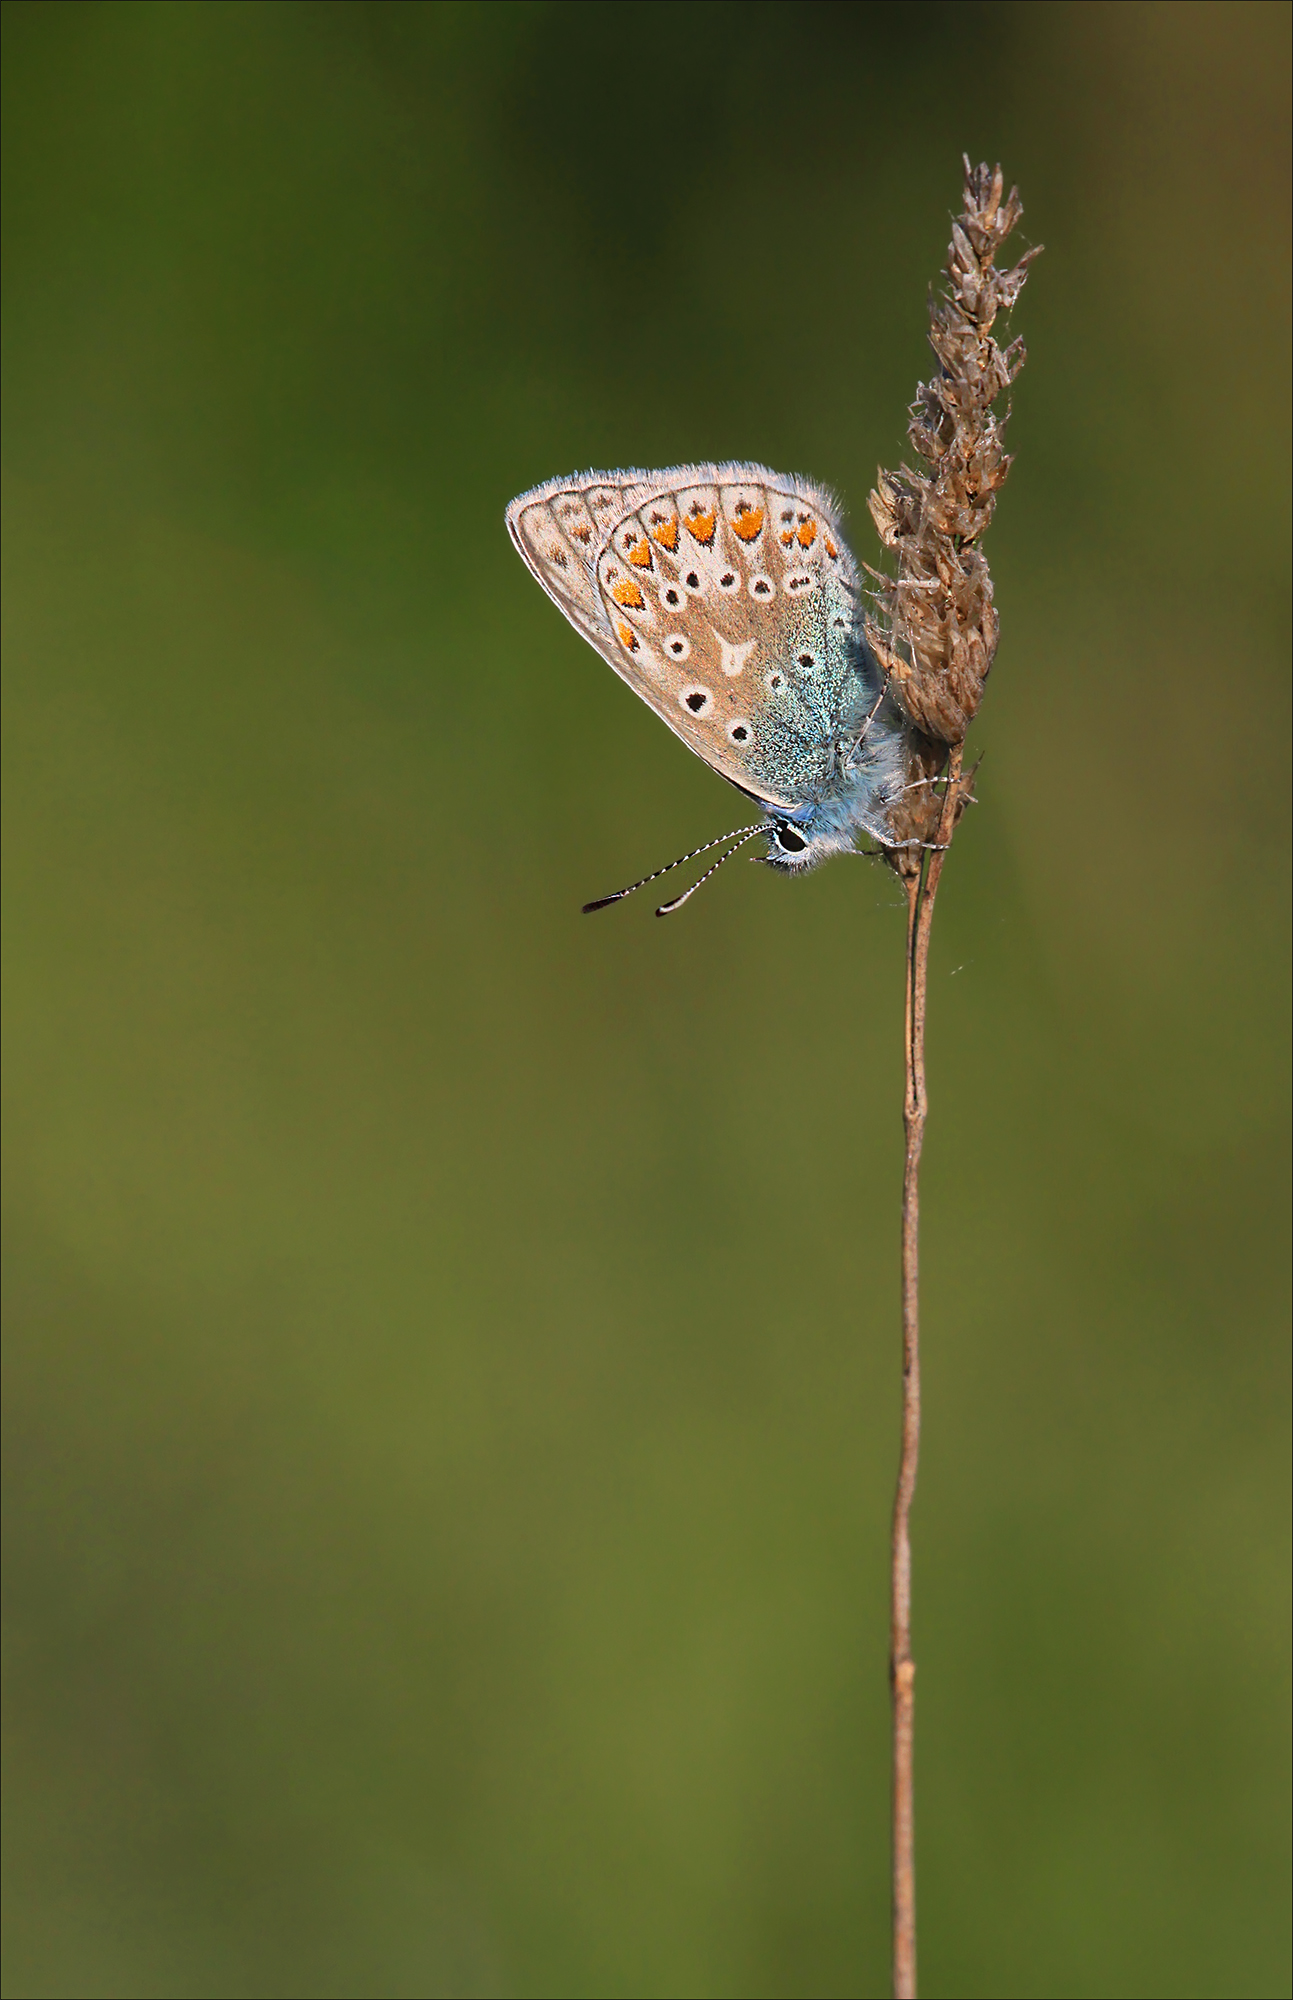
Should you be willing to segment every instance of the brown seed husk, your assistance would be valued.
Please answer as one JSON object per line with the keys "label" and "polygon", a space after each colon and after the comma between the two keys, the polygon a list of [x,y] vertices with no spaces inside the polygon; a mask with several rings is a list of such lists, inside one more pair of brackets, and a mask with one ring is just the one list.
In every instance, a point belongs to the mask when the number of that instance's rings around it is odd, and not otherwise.
{"label": "brown seed husk", "polygon": [[888,816],[896,842],[931,840],[941,813],[942,795],[929,782],[952,748],[963,743],[995,655],[999,629],[989,568],[979,546],[1012,462],[1004,447],[1005,414],[999,419],[992,406],[1018,375],[1027,356],[1021,339],[1002,350],[992,334],[997,315],[1014,307],[1039,245],[1005,273],[994,268],[997,251],[1023,214],[1017,188],[1004,200],[1001,168],[972,167],[966,158],[963,212],[953,225],[943,293],[931,296],[929,339],[939,363],[938,374],[920,387],[910,414],[907,437],[929,473],[903,466],[893,473],[881,469],[868,503],[881,540],[897,559],[893,576],[873,571],[875,612],[867,619],[867,636],[889,678],[891,690],[913,726],[907,789]]}

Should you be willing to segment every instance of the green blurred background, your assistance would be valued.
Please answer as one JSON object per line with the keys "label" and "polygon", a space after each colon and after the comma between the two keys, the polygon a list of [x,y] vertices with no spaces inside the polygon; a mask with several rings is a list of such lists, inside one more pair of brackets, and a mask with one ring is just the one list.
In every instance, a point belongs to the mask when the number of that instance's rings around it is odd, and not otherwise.
{"label": "green blurred background", "polygon": [[569,468],[750,456],[835,483],[871,559],[866,487],[899,454],[963,152],[1003,161],[1047,250],[1014,317],[1030,348],[1011,427],[1018,462],[990,539],[1004,638],[978,732],[980,796],[944,882],[934,948],[925,1215],[926,1430],[915,1527],[922,1990],[940,1995],[1279,1995],[1288,1989],[1287,839],[1288,9],[1285,5],[368,5],[50,4],[5,6],[8,1991],[16,1995],[841,1995],[887,1991],[887,1524],[897,1445],[902,911],[884,870],[836,865],[798,884],[737,864],[668,925],[635,904],[585,924],[578,905],[732,824],[731,797],[568,630],[507,545],[507,498]]}

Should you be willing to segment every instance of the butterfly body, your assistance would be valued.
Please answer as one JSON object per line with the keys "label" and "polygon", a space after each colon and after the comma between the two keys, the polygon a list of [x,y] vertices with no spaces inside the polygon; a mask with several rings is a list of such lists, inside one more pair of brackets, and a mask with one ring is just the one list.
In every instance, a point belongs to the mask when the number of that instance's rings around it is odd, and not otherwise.
{"label": "butterfly body", "polygon": [[803,480],[744,463],[588,474],[552,481],[516,498],[506,511],[509,533],[535,578],[598,652],[693,750],[763,809],[768,825],[770,864],[795,873],[853,845],[861,831],[883,840],[885,808],[903,784],[904,726],[864,635],[857,566],[842,537],[831,497]]}

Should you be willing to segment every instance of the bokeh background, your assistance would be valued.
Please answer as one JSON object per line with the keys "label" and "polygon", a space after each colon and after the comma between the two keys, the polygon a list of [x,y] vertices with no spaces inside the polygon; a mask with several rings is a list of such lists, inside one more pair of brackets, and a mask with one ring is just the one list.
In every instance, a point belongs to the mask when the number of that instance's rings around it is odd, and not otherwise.
{"label": "bokeh background", "polygon": [[978,731],[980,794],[944,882],[934,946],[925,1216],[926,1430],[915,1527],[922,1990],[937,1995],[1270,1995],[1288,1988],[1288,8],[1284,5],[67,5],[5,6],[8,1992],[18,1995],[846,1995],[887,1991],[887,1524],[897,1445],[902,910],[882,868],[837,864],[798,884],[737,863],[668,925],[635,903],[586,924],[578,905],[732,824],[731,797],[563,625],[505,540],[507,498],[566,469],[741,455],[812,473],[846,495],[860,554],[877,554],[863,503],[876,463],[898,458],[964,150],[1006,163],[1045,251],[1014,318],[1031,351],[1011,422],[1018,461],[990,539],[1004,638]]}

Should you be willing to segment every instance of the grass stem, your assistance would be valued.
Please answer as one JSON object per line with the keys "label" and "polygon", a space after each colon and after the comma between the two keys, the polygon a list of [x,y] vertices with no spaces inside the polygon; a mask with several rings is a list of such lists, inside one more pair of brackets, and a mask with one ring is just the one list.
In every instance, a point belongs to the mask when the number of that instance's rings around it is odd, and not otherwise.
{"label": "grass stem", "polygon": [[904,1102],[905,1152],[902,1215],[902,1289],[903,1379],[901,1450],[892,1524],[890,1669],[893,1712],[892,1822],[893,1991],[896,2000],[916,2000],[916,1950],[914,1819],[914,1663],[911,1650],[911,1571],[910,1512],[917,1480],[920,1434],[919,1277],[919,1169],[928,1105],[925,1069],[925,1034],[928,958],[935,898],[956,818],[962,753],[958,745],[950,753],[937,844],[921,870],[904,878],[908,906]]}

